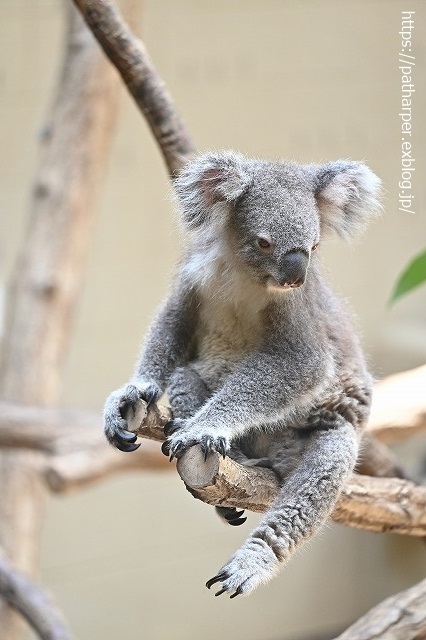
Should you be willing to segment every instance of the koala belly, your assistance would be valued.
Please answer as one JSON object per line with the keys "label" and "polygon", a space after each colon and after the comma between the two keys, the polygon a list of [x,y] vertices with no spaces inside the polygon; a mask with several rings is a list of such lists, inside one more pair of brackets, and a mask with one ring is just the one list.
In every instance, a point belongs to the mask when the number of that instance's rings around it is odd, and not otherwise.
{"label": "koala belly", "polygon": [[196,358],[191,364],[205,383],[209,390],[213,392],[219,388],[225,381],[228,375],[237,369],[242,359],[256,347],[259,341],[259,328],[257,320],[250,317],[242,310],[230,303],[230,304],[207,305],[201,312],[201,319],[196,336]]}

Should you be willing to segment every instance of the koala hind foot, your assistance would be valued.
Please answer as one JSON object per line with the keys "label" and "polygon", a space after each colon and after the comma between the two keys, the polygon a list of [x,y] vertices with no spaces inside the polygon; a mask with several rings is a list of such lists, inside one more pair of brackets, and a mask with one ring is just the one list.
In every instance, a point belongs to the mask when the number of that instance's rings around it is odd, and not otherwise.
{"label": "koala hind foot", "polygon": [[269,546],[259,539],[249,539],[231,558],[225,566],[220,569],[217,575],[207,581],[206,586],[209,590],[215,583],[221,583],[221,588],[214,596],[218,596],[224,593],[229,593],[231,599],[239,595],[248,595],[261,584],[270,580],[276,573],[279,567],[279,563],[277,558]]}

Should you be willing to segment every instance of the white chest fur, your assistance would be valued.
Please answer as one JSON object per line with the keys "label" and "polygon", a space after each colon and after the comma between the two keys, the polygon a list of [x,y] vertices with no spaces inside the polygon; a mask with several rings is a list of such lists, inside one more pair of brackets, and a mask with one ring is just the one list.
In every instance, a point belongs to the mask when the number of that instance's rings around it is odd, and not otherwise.
{"label": "white chest fur", "polygon": [[262,337],[262,311],[266,303],[266,298],[250,281],[240,274],[234,275],[217,270],[215,277],[210,278],[208,283],[203,286],[200,292],[199,324],[196,336],[197,356],[194,366],[210,388],[215,389],[229,373],[233,371],[244,356],[258,345]]}

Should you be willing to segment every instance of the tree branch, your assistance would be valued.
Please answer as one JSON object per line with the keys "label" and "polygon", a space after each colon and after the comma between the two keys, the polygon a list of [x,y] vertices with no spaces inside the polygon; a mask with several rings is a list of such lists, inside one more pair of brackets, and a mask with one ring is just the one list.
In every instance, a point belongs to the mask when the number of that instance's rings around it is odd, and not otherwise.
{"label": "tree branch", "polygon": [[377,438],[386,443],[397,442],[412,436],[426,433],[426,403],[425,399],[426,379],[426,365],[410,370],[389,376],[376,384],[374,389],[372,409],[367,429]]}
{"label": "tree branch", "polygon": [[[99,414],[87,411],[38,407],[16,404],[0,400],[0,447],[33,449],[49,455],[43,466],[45,480],[52,491],[63,492],[79,489],[116,473],[137,470],[168,470],[172,467],[154,442],[145,442],[143,446],[131,456],[120,452],[108,444],[101,429]],[[145,403],[140,403],[137,414],[130,419],[130,424],[139,427],[143,420],[145,425],[141,428],[142,437],[157,441],[164,441],[163,425],[170,417],[170,410],[166,407],[152,407],[147,415]]]}
{"label": "tree branch", "polygon": [[426,636],[426,579],[418,584],[385,600],[371,610],[334,640],[424,640]]}
{"label": "tree branch", "polygon": [[[391,442],[426,432],[426,404],[424,398],[424,390],[426,386],[426,366],[391,376],[376,384],[373,397],[373,408],[371,418],[367,427],[364,450],[360,460],[363,473],[374,475],[398,475],[396,457],[374,439]],[[73,452],[91,445],[92,440],[103,441],[101,433],[99,415],[93,412],[64,409],[54,409],[0,401],[0,447],[20,447],[58,453]],[[160,441],[164,439],[162,428],[164,424],[171,416],[170,409],[160,406],[147,414],[142,404],[139,408],[140,414],[132,419],[131,429],[143,437]]]}
{"label": "tree branch", "polygon": [[[426,536],[426,487],[418,486],[411,482],[394,478],[375,478],[353,474],[343,489],[337,505],[331,516],[335,522],[375,532],[389,532],[419,536]],[[222,459],[218,454],[210,455],[205,463],[200,447],[192,447],[178,460],[177,469],[187,488],[193,496],[209,504],[241,508],[261,512],[265,511],[275,498],[279,485],[277,477],[271,470],[240,465],[229,458]]]}
{"label": "tree branch", "polygon": [[57,493],[70,492],[88,486],[106,478],[121,472],[144,471],[168,471],[174,468],[159,451],[158,444],[149,441],[144,443],[143,447],[129,455],[115,450],[104,440],[99,446],[65,455],[54,456],[48,459],[44,471],[44,477],[50,489]]}
{"label": "tree branch", "polygon": [[183,121],[177,112],[175,105],[162,80],[154,66],[142,42],[134,36],[111,0],[74,0],[84,19],[106,54],[121,76],[123,81],[146,119],[159,146],[171,176],[175,174],[189,157],[196,151]]}
{"label": "tree branch", "polygon": [[[58,87],[43,144],[43,152],[33,187],[26,235],[16,263],[8,292],[0,376],[0,394],[9,400],[47,405],[56,403],[60,391],[62,374],[68,347],[95,210],[94,201],[102,179],[118,101],[119,84],[117,76],[100,53],[96,43],[76,10],[71,5],[68,9],[67,34]],[[47,494],[39,473],[41,458],[30,451],[16,451],[0,453],[0,541],[14,567],[30,575],[35,570],[39,552],[39,540],[44,503]],[[0,606],[0,636],[9,640],[18,640],[22,620],[1,601]]]}
{"label": "tree branch", "polygon": [[[154,447],[144,443],[140,450],[130,455],[115,451],[106,443],[99,424],[100,419],[97,414],[79,411],[64,411],[23,406],[2,402],[0,408],[3,419],[0,425],[0,446],[29,446],[53,453],[45,465],[45,477],[52,491],[69,491],[97,481],[112,473],[142,469],[163,469],[170,468],[165,457]],[[426,534],[426,488],[404,480],[354,476],[343,491],[338,505],[332,517],[336,522],[373,531],[389,531],[419,536]],[[273,472],[257,467],[244,467],[227,458],[223,460],[216,456],[210,456],[205,464],[194,447],[179,461],[178,470],[191,493],[207,503],[241,507],[255,511],[264,511],[275,497],[278,483]],[[152,406],[146,411],[146,404],[141,401],[135,414],[129,417],[129,429],[142,437],[160,442],[164,440],[163,426],[171,416],[170,408]],[[388,476],[390,467],[387,463],[376,472]],[[370,473],[374,472],[374,459],[370,456]]]}
{"label": "tree branch", "polygon": [[0,552],[0,596],[26,619],[30,625],[43,640],[71,640],[71,635],[61,614],[49,596],[25,576],[12,567],[5,557]]}

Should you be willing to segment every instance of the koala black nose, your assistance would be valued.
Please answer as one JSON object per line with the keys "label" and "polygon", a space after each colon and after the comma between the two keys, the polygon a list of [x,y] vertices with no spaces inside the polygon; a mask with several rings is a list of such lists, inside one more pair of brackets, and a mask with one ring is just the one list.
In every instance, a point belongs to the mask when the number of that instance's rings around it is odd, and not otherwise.
{"label": "koala black nose", "polygon": [[285,255],[280,265],[280,276],[278,281],[280,285],[288,284],[294,286],[301,286],[304,282],[309,261],[309,257],[303,250],[292,250]]}

